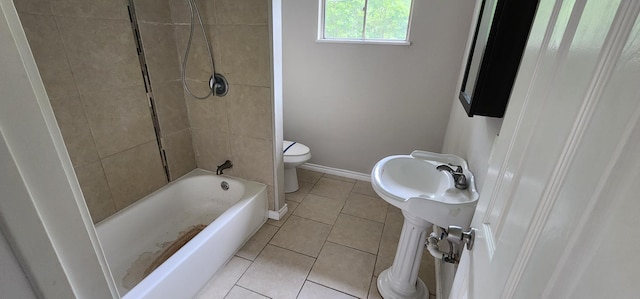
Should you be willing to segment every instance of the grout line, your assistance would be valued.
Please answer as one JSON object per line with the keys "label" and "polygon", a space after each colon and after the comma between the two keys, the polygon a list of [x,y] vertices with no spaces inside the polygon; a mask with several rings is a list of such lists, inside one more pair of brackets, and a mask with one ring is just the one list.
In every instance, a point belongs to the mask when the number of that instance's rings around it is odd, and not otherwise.
{"label": "grout line", "polygon": [[310,257],[314,259],[315,261],[317,258],[318,257],[314,257],[307,254],[303,253],[287,248],[277,245],[269,243],[266,245],[271,245],[271,246],[286,250],[291,252],[303,255],[307,257]]}
{"label": "grout line", "polygon": [[[267,298],[272,298],[266,295],[251,289],[235,284],[233,285],[253,293],[258,294]],[[231,291],[230,289],[225,295],[224,298],[226,298]],[[232,288],[233,290],[233,287]]]}
{"label": "grout line", "polygon": [[345,247],[356,250],[360,252],[365,253],[371,255],[377,256],[377,254],[373,254],[369,252],[361,250],[361,249],[356,248],[346,245],[338,243],[337,243],[333,241],[326,240],[325,244],[327,242],[337,245]]}
{"label": "grout line", "polygon": [[[306,279],[305,282],[309,281],[308,282],[316,284],[327,288],[335,291],[349,296],[352,297],[358,298],[356,295],[345,292],[323,284],[322,283]],[[368,292],[367,293],[368,295]]]}

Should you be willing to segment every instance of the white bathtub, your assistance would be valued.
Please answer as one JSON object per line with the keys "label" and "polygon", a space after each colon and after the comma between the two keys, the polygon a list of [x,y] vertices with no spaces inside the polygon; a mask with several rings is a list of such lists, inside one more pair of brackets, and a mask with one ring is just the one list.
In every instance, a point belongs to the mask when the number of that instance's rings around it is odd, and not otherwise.
{"label": "white bathtub", "polygon": [[[255,232],[267,220],[267,204],[266,185],[225,176],[218,176],[208,171],[196,169],[101,222],[96,225],[97,234],[122,298],[192,298],[207,281]],[[144,253],[159,252],[163,243],[175,240],[181,232],[197,224],[208,225],[201,232],[130,290],[123,285],[123,279],[133,264]],[[230,185],[226,192],[220,187],[224,180]]]}

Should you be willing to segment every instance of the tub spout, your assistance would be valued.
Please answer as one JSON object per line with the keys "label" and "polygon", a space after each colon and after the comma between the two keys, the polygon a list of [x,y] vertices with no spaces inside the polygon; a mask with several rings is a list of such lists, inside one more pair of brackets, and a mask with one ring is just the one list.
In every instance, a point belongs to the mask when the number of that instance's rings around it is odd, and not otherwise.
{"label": "tub spout", "polygon": [[228,169],[233,167],[233,165],[231,161],[230,160],[226,160],[223,164],[217,166],[217,169],[216,174],[219,175],[223,174],[223,170]]}

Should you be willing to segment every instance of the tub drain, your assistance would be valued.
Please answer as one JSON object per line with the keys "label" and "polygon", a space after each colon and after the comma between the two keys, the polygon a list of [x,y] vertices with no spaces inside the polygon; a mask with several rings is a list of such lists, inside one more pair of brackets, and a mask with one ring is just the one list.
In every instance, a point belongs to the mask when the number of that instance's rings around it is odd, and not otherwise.
{"label": "tub drain", "polygon": [[229,184],[225,181],[224,180],[221,184],[221,188],[225,191],[227,191],[229,188]]}

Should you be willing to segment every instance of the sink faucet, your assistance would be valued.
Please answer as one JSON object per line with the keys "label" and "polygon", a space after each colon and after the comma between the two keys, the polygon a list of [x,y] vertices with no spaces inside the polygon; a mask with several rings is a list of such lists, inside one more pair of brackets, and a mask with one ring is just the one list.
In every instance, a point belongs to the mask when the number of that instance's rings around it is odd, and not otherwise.
{"label": "sink faucet", "polygon": [[216,174],[219,175],[223,174],[223,170],[228,169],[233,167],[233,165],[231,161],[230,160],[226,160],[224,163],[218,166],[217,165],[217,169]]}
{"label": "sink faucet", "polygon": [[[436,167],[437,170],[449,172],[452,176],[454,180],[456,189],[464,190],[468,188],[468,185],[466,177],[463,172],[463,168],[459,165],[455,165],[451,164],[447,165],[443,164]],[[455,167],[455,171],[452,167],[451,166]]]}

